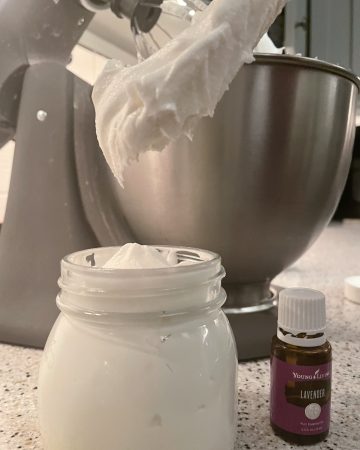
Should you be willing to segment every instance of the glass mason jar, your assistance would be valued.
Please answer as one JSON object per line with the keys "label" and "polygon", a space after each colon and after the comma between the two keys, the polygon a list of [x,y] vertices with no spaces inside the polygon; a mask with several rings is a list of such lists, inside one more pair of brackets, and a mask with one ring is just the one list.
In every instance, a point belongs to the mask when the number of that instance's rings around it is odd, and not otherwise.
{"label": "glass mason jar", "polygon": [[119,248],[99,248],[75,253],[63,259],[61,265],[60,292],[56,300],[61,312],[48,338],[40,370],[39,387],[39,410],[41,431],[45,450],[233,450],[235,438],[237,411],[237,361],[234,339],[227,319],[221,308],[227,297],[220,283],[225,274],[219,256],[211,252],[186,248],[176,248],[178,260],[197,263],[193,264],[184,263],[174,267],[161,269],[106,269],[100,268]]}

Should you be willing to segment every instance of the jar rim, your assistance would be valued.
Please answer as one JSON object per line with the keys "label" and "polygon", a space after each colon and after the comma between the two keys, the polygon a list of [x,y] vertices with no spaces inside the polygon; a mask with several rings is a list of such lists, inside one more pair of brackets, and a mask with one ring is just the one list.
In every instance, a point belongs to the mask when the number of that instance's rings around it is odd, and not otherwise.
{"label": "jar rim", "polygon": [[[175,271],[181,271],[182,273],[191,272],[194,270],[201,270],[211,262],[221,262],[221,258],[217,253],[207,250],[185,246],[157,245],[150,245],[157,249],[168,249],[183,252],[187,252],[187,254],[196,256],[200,259],[193,264],[189,265],[180,265],[162,268],[149,268],[145,269],[133,268],[104,268],[100,266],[94,266],[77,263],[76,259],[80,258],[84,255],[89,256],[96,253],[109,251],[113,250],[113,254],[121,248],[121,246],[115,246],[101,247],[77,251],[64,256],[61,262],[61,266],[64,268],[77,271],[81,270],[85,272],[95,274],[97,273],[106,276],[117,275],[126,275],[135,276],[139,275],[140,270],[142,275],[165,275],[173,273]],[[203,256],[202,260],[199,258]]]}
{"label": "jar rim", "polygon": [[178,252],[178,260],[197,260],[194,264],[180,265],[165,268],[145,269],[105,269],[100,267],[116,253],[120,247],[106,247],[84,250],[65,256],[61,263],[61,277],[58,284],[61,289],[57,302],[60,309],[76,309],[96,313],[154,313],[158,311],[177,312],[210,305],[224,302],[221,291],[221,280],[225,275],[220,256],[213,252],[189,247],[167,246],[153,246],[158,249],[174,250]]}

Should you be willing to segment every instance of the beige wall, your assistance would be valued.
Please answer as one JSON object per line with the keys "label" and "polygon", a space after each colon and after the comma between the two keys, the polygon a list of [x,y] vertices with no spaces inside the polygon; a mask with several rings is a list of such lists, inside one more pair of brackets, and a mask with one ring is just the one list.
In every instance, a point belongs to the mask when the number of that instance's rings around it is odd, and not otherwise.
{"label": "beige wall", "polygon": [[4,146],[0,151],[0,223],[2,223],[4,218],[7,196],[10,180],[11,170],[14,151],[14,142],[10,142]]}

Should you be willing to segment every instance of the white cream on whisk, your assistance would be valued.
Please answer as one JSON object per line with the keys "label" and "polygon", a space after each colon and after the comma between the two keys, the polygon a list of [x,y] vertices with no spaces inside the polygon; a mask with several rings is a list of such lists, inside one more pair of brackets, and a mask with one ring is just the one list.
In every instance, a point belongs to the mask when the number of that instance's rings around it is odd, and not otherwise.
{"label": "white cream on whisk", "polygon": [[197,14],[191,25],[156,53],[144,61],[132,67],[123,67],[120,62],[110,62],[94,86],[93,97],[96,113],[96,123],[98,139],[106,159],[115,176],[123,185],[123,171],[130,162],[138,159],[141,153],[151,150],[162,150],[175,140],[185,135],[191,139],[195,128],[200,118],[213,115],[217,104],[242,66],[253,61],[253,50],[285,4],[287,0],[215,0],[202,12]]}

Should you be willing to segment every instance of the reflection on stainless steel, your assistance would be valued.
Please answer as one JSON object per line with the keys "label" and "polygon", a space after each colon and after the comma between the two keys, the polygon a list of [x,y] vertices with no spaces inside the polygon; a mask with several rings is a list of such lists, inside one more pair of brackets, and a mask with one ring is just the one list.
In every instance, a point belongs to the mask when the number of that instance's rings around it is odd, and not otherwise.
{"label": "reflection on stainless steel", "polygon": [[314,241],[330,219],[342,192],[349,168],[354,132],[358,80],[348,72],[328,64],[297,57],[259,55],[255,63],[244,68],[233,82],[229,91],[218,106],[214,118],[202,120],[192,143],[184,138],[162,153],[152,152],[142,157],[140,163],[133,164],[125,173],[125,189],[118,192],[124,214],[138,242],[183,245],[210,249],[221,254],[227,273],[228,307],[235,308],[259,305],[270,296],[269,285],[272,278],[298,258]]}

